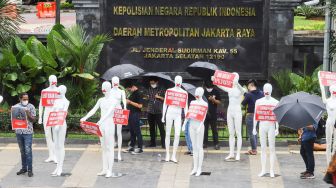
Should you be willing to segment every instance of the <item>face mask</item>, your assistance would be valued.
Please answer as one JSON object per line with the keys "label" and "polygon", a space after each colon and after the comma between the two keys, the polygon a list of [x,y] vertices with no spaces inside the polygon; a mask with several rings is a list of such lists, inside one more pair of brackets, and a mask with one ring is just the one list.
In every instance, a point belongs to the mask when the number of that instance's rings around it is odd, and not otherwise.
{"label": "face mask", "polygon": [[20,103],[24,106],[27,106],[28,105],[28,101],[26,100],[24,101],[23,101]]}
{"label": "face mask", "polygon": [[206,88],[207,92],[212,92],[213,88]]}
{"label": "face mask", "polygon": [[157,84],[150,84],[152,88],[156,88],[157,86]]}

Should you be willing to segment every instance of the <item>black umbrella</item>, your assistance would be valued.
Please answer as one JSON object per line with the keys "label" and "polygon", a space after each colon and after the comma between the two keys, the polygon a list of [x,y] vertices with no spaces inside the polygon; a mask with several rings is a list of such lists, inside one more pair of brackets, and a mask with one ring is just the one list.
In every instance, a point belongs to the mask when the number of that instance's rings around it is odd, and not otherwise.
{"label": "black umbrella", "polygon": [[207,62],[203,62],[199,61],[194,63],[193,63],[186,68],[186,71],[192,75],[193,76],[204,78],[209,78],[214,75],[215,71],[220,69],[217,66],[217,65]]}
{"label": "black umbrella", "polygon": [[134,65],[130,64],[121,64],[112,67],[105,72],[101,78],[105,80],[111,80],[112,77],[115,76],[119,77],[120,80],[134,77],[139,75],[143,73],[144,71],[144,70]]}
{"label": "black umbrella", "polygon": [[[193,85],[189,83],[182,83],[182,88],[184,88],[192,98],[196,98],[195,97],[196,86]],[[203,95],[203,97],[202,97],[205,102],[208,102],[207,98]]]}
{"label": "black umbrella", "polygon": [[278,104],[273,111],[275,113],[277,120],[281,126],[284,126],[295,130],[313,124],[318,123],[325,110],[325,106],[320,97],[315,95],[313,95],[303,92],[299,92],[281,98],[280,102]]}
{"label": "black umbrella", "polygon": [[143,75],[140,76],[146,79],[149,78],[149,79],[155,77],[153,78],[157,78],[161,84],[167,86],[165,87],[170,87],[174,86],[174,82],[169,75],[164,74],[159,72],[151,72],[147,73]]}

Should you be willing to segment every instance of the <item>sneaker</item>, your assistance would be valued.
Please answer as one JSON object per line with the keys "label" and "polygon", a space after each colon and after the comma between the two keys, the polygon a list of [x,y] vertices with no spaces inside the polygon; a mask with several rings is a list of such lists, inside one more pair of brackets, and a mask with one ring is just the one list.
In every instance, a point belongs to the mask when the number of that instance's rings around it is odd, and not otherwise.
{"label": "sneaker", "polygon": [[130,153],[134,151],[134,148],[132,147],[130,147],[122,152],[126,153]]}
{"label": "sneaker", "polygon": [[27,172],[27,170],[23,169],[21,169],[15,174],[19,175],[23,174]]}
{"label": "sneaker", "polygon": [[307,173],[307,171],[303,171],[305,172],[301,172],[300,175],[303,175]]}
{"label": "sneaker", "polygon": [[221,149],[220,148],[220,146],[219,145],[215,145],[214,149],[217,150]]}
{"label": "sneaker", "polygon": [[313,174],[309,172],[306,173],[300,176],[301,179],[315,179],[315,178],[314,174]]}
{"label": "sneaker", "polygon": [[143,153],[143,150],[140,148],[138,148],[134,150],[131,154],[135,155]]}
{"label": "sneaker", "polygon": [[28,172],[28,177],[32,177],[33,176],[33,172],[31,171]]}
{"label": "sneaker", "polygon": [[191,155],[193,153],[190,151],[188,151],[183,154],[185,155]]}
{"label": "sneaker", "polygon": [[250,150],[245,154],[250,155],[257,155],[257,151],[255,150]]}

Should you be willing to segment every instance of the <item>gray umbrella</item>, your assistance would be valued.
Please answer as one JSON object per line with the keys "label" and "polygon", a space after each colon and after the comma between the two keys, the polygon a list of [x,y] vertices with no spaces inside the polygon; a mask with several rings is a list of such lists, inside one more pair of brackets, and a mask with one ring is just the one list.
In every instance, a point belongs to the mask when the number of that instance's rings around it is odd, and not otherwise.
{"label": "gray umbrella", "polygon": [[[167,87],[171,87],[174,86],[174,82],[169,75],[163,74],[165,73],[155,72],[149,72],[140,76],[144,78],[147,79],[145,78],[150,78],[154,77],[159,79],[159,82]],[[148,79],[147,80],[148,82]]]}
{"label": "gray umbrella", "polygon": [[186,68],[186,71],[189,73],[193,76],[204,78],[209,78],[214,75],[215,71],[220,69],[217,66],[217,65],[207,62],[198,61],[198,62],[193,63]]}
{"label": "gray umbrella", "polygon": [[[182,87],[188,92],[188,94],[192,96],[192,98],[196,98],[195,97],[196,86],[193,85],[189,83],[182,83]],[[205,102],[209,102],[208,101],[204,95],[202,96],[204,97],[202,97]]]}
{"label": "gray umbrella", "polygon": [[305,92],[299,92],[281,98],[280,102],[278,104],[273,111],[275,113],[277,120],[281,126],[284,126],[295,130],[315,123],[318,123],[325,110],[325,106],[320,97],[318,96],[309,94]]}
{"label": "gray umbrella", "polygon": [[101,78],[105,80],[111,80],[112,77],[115,76],[119,77],[120,80],[134,77],[139,75],[144,72],[144,70],[134,65],[130,64],[121,64],[112,67],[105,72]]}

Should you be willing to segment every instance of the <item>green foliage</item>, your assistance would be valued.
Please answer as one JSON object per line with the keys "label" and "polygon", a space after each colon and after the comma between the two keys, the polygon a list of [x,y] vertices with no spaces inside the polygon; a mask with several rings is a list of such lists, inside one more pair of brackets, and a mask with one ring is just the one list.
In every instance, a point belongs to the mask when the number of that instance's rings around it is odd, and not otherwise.
{"label": "green foliage", "polygon": [[323,17],[324,15],[324,10],[320,8],[318,8],[314,6],[311,6],[303,5],[301,6],[300,6],[296,9],[294,11],[294,15],[297,16],[303,16],[307,19],[313,18],[316,17]]}
{"label": "green foliage", "polygon": [[74,9],[74,5],[73,4],[68,2],[63,2],[65,3],[61,3],[61,9]]}

